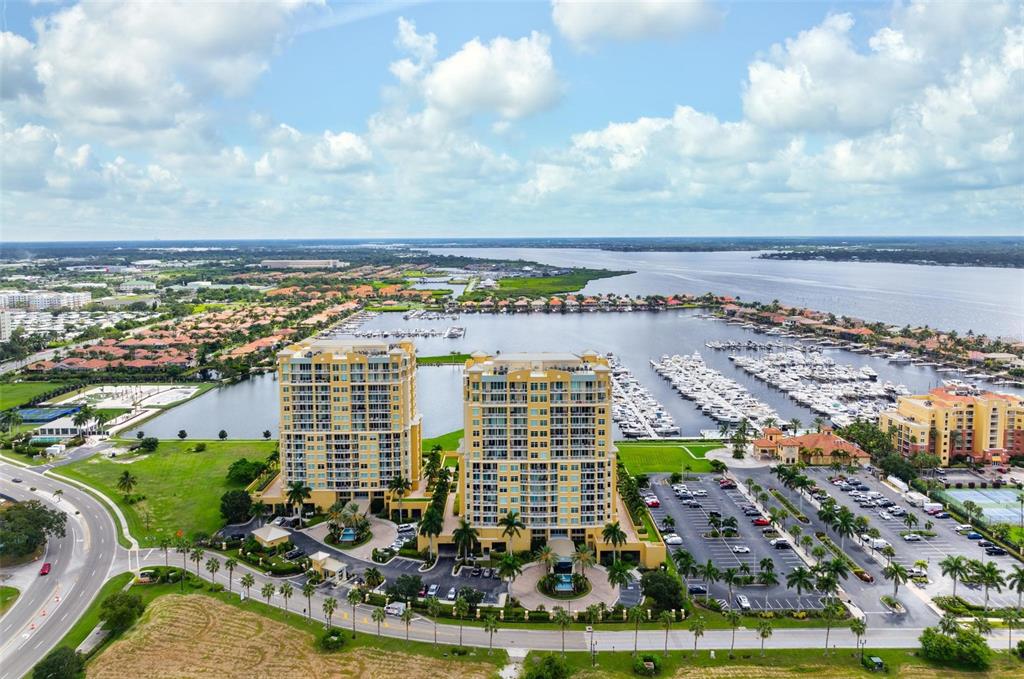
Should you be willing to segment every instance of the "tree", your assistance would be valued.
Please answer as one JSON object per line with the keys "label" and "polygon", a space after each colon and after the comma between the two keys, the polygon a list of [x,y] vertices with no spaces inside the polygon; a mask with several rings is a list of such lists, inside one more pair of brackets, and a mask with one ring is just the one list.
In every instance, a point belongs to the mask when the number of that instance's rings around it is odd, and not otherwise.
{"label": "tree", "polygon": [[[697,565],[695,559],[691,553],[681,549],[674,552],[672,556],[677,571],[684,584],[687,579],[695,576],[697,571]],[[684,587],[684,597],[689,595]]]}
{"label": "tree", "polygon": [[699,638],[704,634],[706,627],[705,619],[703,615],[698,615],[692,619],[688,626],[688,629],[694,638],[694,653],[696,653]]}
{"label": "tree", "polygon": [[66,535],[67,514],[62,511],[50,509],[36,499],[10,505],[0,516],[0,553],[5,559],[23,557],[31,554],[44,545],[50,536],[62,538]]}
{"label": "tree", "polygon": [[497,569],[499,576],[502,580],[508,580],[511,584],[523,571],[522,565],[519,558],[512,552],[504,552],[498,559]]}
{"label": "tree", "polygon": [[377,567],[368,567],[364,574],[364,580],[368,589],[372,590],[377,588],[385,581],[385,577]]}
{"label": "tree", "polygon": [[246,598],[250,598],[250,591],[252,586],[255,585],[255,579],[253,575],[249,573],[244,573],[240,580],[240,585],[245,589],[246,593]]}
{"label": "tree", "polygon": [[116,486],[123,494],[126,498],[130,495],[137,484],[137,478],[131,474],[129,470],[124,470],[118,479]]}
{"label": "tree", "polygon": [[469,554],[475,547],[477,541],[478,531],[472,526],[468,520],[461,518],[458,527],[453,530],[453,540],[460,558],[467,558]]}
{"label": "tree", "polygon": [[84,656],[67,646],[59,646],[44,657],[33,669],[32,679],[77,679],[84,674],[85,662]]}
{"label": "tree", "polygon": [[668,654],[668,647],[669,635],[671,628],[675,621],[675,615],[672,611],[665,610],[659,615],[658,620],[663,626],[665,630],[665,635],[664,656],[667,660]]}
{"label": "tree", "polygon": [[410,631],[410,626],[414,616],[413,611],[411,607],[406,607],[400,616],[400,620],[404,623],[406,630],[406,635],[407,641],[409,641]]}
{"label": "tree", "polygon": [[633,655],[636,656],[638,649],[638,633],[640,623],[644,621],[646,616],[646,611],[641,606],[637,605],[628,609],[627,616],[628,621],[634,624],[634,648]]}
{"label": "tree", "polygon": [[350,605],[352,610],[352,638],[356,638],[356,607],[362,603],[363,597],[361,592],[357,588],[353,587],[348,592],[346,596],[347,601]]}
{"label": "tree", "polygon": [[738,570],[732,567],[730,567],[721,572],[721,579],[727,586],[729,594],[729,603],[732,604],[733,600],[733,590],[734,586],[738,585],[740,581]]}
{"label": "tree", "polygon": [[270,601],[275,593],[276,589],[273,583],[268,582],[263,585],[261,589],[261,595],[266,599],[267,605],[270,605]]}
{"label": "tree", "polygon": [[840,550],[845,552],[845,540],[848,536],[853,535],[855,528],[855,517],[848,508],[844,507],[838,511],[833,525],[833,529],[840,537],[841,541],[840,546]]}
{"label": "tree", "polygon": [[1001,592],[1003,587],[1006,583],[1003,573],[995,562],[990,561],[983,564],[977,571],[977,575],[984,589],[984,610],[988,612],[989,602],[990,590],[994,588],[996,592]]}
{"label": "tree", "polygon": [[377,636],[380,637],[381,635],[381,626],[382,622],[386,619],[386,615],[384,609],[379,607],[374,607],[371,615],[371,619],[376,623],[377,631]]}
{"label": "tree", "polygon": [[641,580],[641,588],[645,597],[649,598],[655,611],[680,609],[684,606],[683,586],[680,579],[667,571],[657,569],[643,573]]}
{"label": "tree", "polygon": [[942,574],[950,577],[953,581],[953,597],[956,597],[956,593],[958,581],[970,573],[969,565],[965,557],[958,555],[949,555],[940,561],[939,564]]}
{"label": "tree", "polygon": [[834,602],[830,601],[821,611],[822,618],[826,620],[825,654],[828,655],[828,647],[832,623],[840,617],[842,613],[842,607]]}
{"label": "tree", "polygon": [[572,618],[568,612],[563,608],[557,605],[552,611],[551,620],[560,628],[561,634],[562,655],[565,656],[565,630],[573,623]]}
{"label": "tree", "polygon": [[224,559],[224,568],[227,572],[227,591],[231,592],[231,585],[234,579],[234,571],[239,565],[239,561],[232,559]]}
{"label": "tree", "polygon": [[697,567],[697,572],[699,576],[704,581],[707,586],[707,590],[705,594],[705,604],[709,599],[711,585],[720,579],[720,573],[713,561],[709,559],[706,563]]}
{"label": "tree", "polygon": [[582,545],[576,549],[572,557],[573,566],[579,566],[581,575],[586,577],[586,569],[592,567],[596,564],[596,557],[593,551],[587,545]]}
{"label": "tree", "polygon": [[959,628],[959,623],[955,614],[949,612],[945,612],[937,625],[942,634],[949,635],[954,635]]}
{"label": "tree", "polygon": [[572,672],[564,659],[555,654],[544,654],[538,661],[531,663],[527,663],[526,667],[521,675],[521,679],[567,679],[571,676]]}
{"label": "tree", "polygon": [[205,552],[202,547],[193,547],[191,551],[189,556],[190,560],[194,562],[196,567],[196,576],[199,577],[199,567]]}
{"label": "tree", "polygon": [[620,587],[628,585],[631,580],[629,565],[624,562],[615,560],[607,569],[607,582],[613,587]]}
{"label": "tree", "polygon": [[311,599],[312,595],[316,592],[316,587],[312,582],[308,581],[302,584],[301,593],[307,600],[307,608],[306,610],[307,616],[309,620],[312,612]]}
{"label": "tree", "polygon": [[734,652],[735,636],[736,631],[742,620],[742,618],[739,612],[733,609],[729,609],[725,615],[726,619],[729,624],[732,631],[730,650],[730,657],[732,657]]}
{"label": "tree", "polygon": [[184,440],[186,439],[188,435],[186,431],[187,430],[182,429],[178,431],[177,435],[180,440]]}
{"label": "tree", "polygon": [[[763,569],[764,560],[762,563],[762,570],[759,571],[756,577],[757,583],[766,587],[765,601],[766,605],[765,607],[767,610],[767,599],[768,597],[767,590],[779,583],[779,579],[774,570],[767,570]],[[765,560],[772,563],[770,558]]]}
{"label": "tree", "polygon": [[1022,597],[1024,597],[1024,567],[1014,565],[1011,570],[1006,580],[1006,583],[1012,591],[1016,592],[1018,596],[1017,610],[1021,609],[1022,603]]}
{"label": "tree", "polygon": [[299,518],[299,525],[302,526],[301,510],[305,501],[311,497],[312,489],[301,481],[290,481],[287,487],[286,497],[289,504],[296,508],[296,514]]}
{"label": "tree", "polygon": [[219,560],[215,557],[210,557],[207,561],[205,565],[207,569],[211,576],[211,582],[214,583],[216,582],[215,578],[216,574],[220,569],[221,565]]}
{"label": "tree", "polygon": [[428,555],[433,559],[435,552],[434,544],[435,538],[443,531],[443,518],[439,510],[435,506],[431,505],[423,514],[419,523],[419,533],[428,537],[429,541]]}
{"label": "tree", "polygon": [[627,537],[618,521],[605,524],[602,530],[602,540],[607,544],[611,545],[613,549],[613,560],[618,561],[618,550],[621,545],[625,544]]}
{"label": "tree", "polygon": [[127,630],[141,615],[145,607],[140,597],[126,592],[118,592],[106,597],[101,604],[99,619],[105,622],[105,628],[115,635]]}
{"label": "tree", "polygon": [[293,596],[294,592],[292,584],[288,582],[284,582],[279,588],[279,592],[283,600],[285,605],[284,607],[286,612],[288,611],[288,603],[289,599]]}
{"label": "tree", "polygon": [[[327,629],[330,629],[332,625],[332,618],[337,606],[337,600],[333,597],[327,597],[322,604],[322,608],[326,621]],[[355,617],[353,613],[353,638],[355,634],[354,630],[355,626]]]}
{"label": "tree", "polygon": [[550,574],[553,567],[558,561],[558,557],[548,544],[544,544],[537,550],[537,561],[544,565],[545,569],[545,574]]}
{"label": "tree", "polygon": [[810,591],[814,585],[814,581],[813,574],[806,568],[802,566],[798,566],[786,576],[786,584],[789,589],[793,589],[797,592],[798,598],[798,610],[802,612],[803,609],[801,597],[804,591]]}
{"label": "tree", "polygon": [[456,599],[453,606],[453,612],[459,620],[459,646],[462,647],[463,633],[463,622],[465,617],[469,611],[469,605],[466,599],[460,594]]}
{"label": "tree", "polygon": [[224,431],[223,429],[218,432],[218,438],[223,441],[224,440],[228,438],[228,434],[225,429]]}
{"label": "tree", "polygon": [[1008,650],[1012,650],[1013,645],[1012,638],[1012,633],[1015,628],[1020,628],[1024,618],[1019,606],[1018,607],[1009,611],[1004,615],[1003,620],[1007,627],[1008,635]]}
{"label": "tree", "polygon": [[431,596],[426,600],[426,604],[428,615],[432,620],[433,624],[434,638],[434,646],[437,647],[437,620],[441,612],[441,605],[439,599],[435,596]]}
{"label": "tree", "polygon": [[411,482],[399,474],[390,478],[388,482],[388,490],[391,492],[392,498],[397,498],[399,506],[399,516],[402,516],[402,499],[407,492],[411,489]]}
{"label": "tree", "polygon": [[229,490],[222,495],[220,503],[220,513],[227,523],[232,524],[236,524],[243,523],[249,519],[251,515],[252,505],[252,498],[246,490]]}
{"label": "tree", "polygon": [[526,526],[522,520],[519,512],[515,510],[510,510],[498,520],[498,525],[502,530],[502,535],[513,539],[519,536]]}
{"label": "tree", "polygon": [[272,436],[272,432],[269,430],[263,430],[262,435],[265,440],[269,440]]}
{"label": "tree", "polygon": [[850,631],[856,636],[857,642],[857,646],[860,650],[860,659],[863,663],[863,647],[861,644],[861,638],[866,634],[867,628],[866,618],[854,618],[850,624]]}
{"label": "tree", "polygon": [[773,628],[771,621],[766,619],[763,619],[758,622],[756,630],[761,643],[761,656],[765,656],[765,641],[772,636]]}

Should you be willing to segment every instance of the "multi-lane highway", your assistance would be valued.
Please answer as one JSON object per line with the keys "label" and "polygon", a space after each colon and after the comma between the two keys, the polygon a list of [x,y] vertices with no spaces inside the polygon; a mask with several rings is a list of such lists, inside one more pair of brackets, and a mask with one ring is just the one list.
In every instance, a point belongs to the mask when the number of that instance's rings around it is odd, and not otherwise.
{"label": "multi-lane highway", "polygon": [[[115,527],[110,515],[99,501],[81,490],[33,471],[0,462],[0,492],[20,501],[35,499],[69,514],[65,538],[49,540],[45,558],[29,567],[36,571],[44,559],[53,565],[49,575],[29,578],[14,606],[0,620],[0,679],[17,679],[25,675],[64,635],[90,604],[99,589],[108,578],[119,549]],[[56,489],[61,489],[63,494],[53,495]],[[21,483],[13,483],[14,478],[22,479]]]}

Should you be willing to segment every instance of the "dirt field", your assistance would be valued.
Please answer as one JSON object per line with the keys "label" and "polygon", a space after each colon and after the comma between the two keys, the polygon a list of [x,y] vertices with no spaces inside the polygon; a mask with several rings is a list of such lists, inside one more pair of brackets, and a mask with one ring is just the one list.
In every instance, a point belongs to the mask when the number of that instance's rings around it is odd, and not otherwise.
{"label": "dirt field", "polygon": [[87,676],[91,679],[112,679],[208,677],[249,679],[291,677],[314,679],[341,677],[374,679],[457,676],[485,679],[493,674],[493,665],[448,661],[421,656],[359,648],[326,655],[315,650],[311,635],[283,624],[200,595],[159,597],[148,608],[143,621],[123,639],[114,643],[87,666]]}

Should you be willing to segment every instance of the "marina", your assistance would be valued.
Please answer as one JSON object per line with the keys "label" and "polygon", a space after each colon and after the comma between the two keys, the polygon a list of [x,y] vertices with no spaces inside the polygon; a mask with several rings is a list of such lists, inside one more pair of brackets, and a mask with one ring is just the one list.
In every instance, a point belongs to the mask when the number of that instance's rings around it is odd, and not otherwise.
{"label": "marina", "polygon": [[774,409],[752,396],[743,386],[706,365],[698,351],[688,355],[663,356],[659,362],[651,361],[651,365],[660,376],[669,382],[680,395],[694,402],[702,412],[718,422],[730,426],[745,421],[760,429],[779,422],[779,415]]}
{"label": "marina", "polygon": [[631,438],[648,438],[653,439],[679,435],[680,431],[673,419],[665,410],[664,406],[651,396],[647,389],[634,377],[630,370],[621,364],[612,353],[607,355],[611,369],[613,405],[613,420],[624,437]]}

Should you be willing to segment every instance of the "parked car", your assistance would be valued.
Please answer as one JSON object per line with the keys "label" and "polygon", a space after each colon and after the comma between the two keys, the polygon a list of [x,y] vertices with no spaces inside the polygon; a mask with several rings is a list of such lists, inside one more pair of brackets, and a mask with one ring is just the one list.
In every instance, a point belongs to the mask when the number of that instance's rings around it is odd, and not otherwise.
{"label": "parked car", "polygon": [[717,517],[721,518],[722,515],[720,511],[714,510],[709,510],[708,512],[708,516],[711,517]]}
{"label": "parked car", "polygon": [[934,515],[934,518],[941,519],[947,519],[951,518],[951,516],[948,512],[944,511],[940,511]]}
{"label": "parked car", "polygon": [[42,565],[39,571],[39,575],[42,576],[48,575],[50,573],[52,566],[51,562],[46,562],[42,564]]}
{"label": "parked car", "polygon": [[435,583],[436,584],[432,584],[428,587],[427,594],[428,597],[435,597],[439,590],[439,585]]}
{"label": "parked car", "polygon": [[476,566],[471,570],[471,575],[474,577],[478,577],[480,576],[482,572],[482,568],[478,566]]}
{"label": "parked car", "polygon": [[980,540],[984,537],[981,534],[972,530],[967,533],[965,537],[970,540]]}
{"label": "parked car", "polygon": [[703,506],[702,505],[699,501],[695,500],[690,500],[689,502],[685,502],[684,505],[690,508],[700,508]]}
{"label": "parked car", "polygon": [[982,548],[986,548],[994,546],[992,542],[988,540],[984,539],[982,539],[977,542],[977,546],[981,547]]}
{"label": "parked car", "polygon": [[748,597],[741,594],[736,597],[738,604],[741,610],[751,610],[751,605]]}
{"label": "parked car", "polygon": [[457,590],[455,587],[451,587],[447,593],[446,599],[449,601],[454,601],[457,596]]}
{"label": "parked car", "polygon": [[782,550],[791,549],[789,542],[782,538],[777,538],[770,541],[771,546],[775,549]]}
{"label": "parked car", "polygon": [[991,546],[985,549],[986,555],[993,556],[1003,556],[1007,555],[1007,551],[999,546]]}
{"label": "parked car", "polygon": [[660,507],[660,501],[655,497],[650,497],[645,499],[645,503],[648,507],[652,508],[656,508]]}
{"label": "parked car", "polygon": [[708,590],[706,586],[702,584],[691,584],[687,587],[689,595],[699,595],[706,594]]}
{"label": "parked car", "polygon": [[876,580],[871,574],[866,571],[858,570],[856,572],[856,576],[863,581],[867,583],[872,583]]}
{"label": "parked car", "polygon": [[918,542],[922,540],[922,536],[918,534],[914,533],[909,533],[903,536],[902,536],[904,541],[909,542]]}
{"label": "parked car", "polygon": [[762,516],[752,520],[752,524],[756,526],[769,526],[771,522],[769,519]]}
{"label": "parked car", "polygon": [[386,614],[394,616],[399,617],[405,612],[406,608],[406,604],[403,602],[393,602],[385,606],[385,611]]}
{"label": "parked car", "polygon": [[961,533],[972,530],[972,526],[969,524],[958,524],[952,529],[956,532]]}
{"label": "parked car", "polygon": [[879,512],[879,517],[884,520],[890,520],[892,519],[892,515],[888,512],[884,511]]}
{"label": "parked car", "polygon": [[285,553],[284,557],[288,560],[293,560],[305,555],[305,551],[300,548],[295,548]]}
{"label": "parked car", "polygon": [[697,489],[693,491],[692,490],[693,495],[697,497],[706,497],[707,495],[707,491],[703,489]]}
{"label": "parked car", "polygon": [[683,543],[683,539],[678,534],[674,533],[669,533],[664,536],[664,540],[665,544],[670,545],[678,545]]}
{"label": "parked car", "polygon": [[737,545],[732,548],[733,552],[738,554],[741,553],[750,553],[750,548],[746,546],[742,545]]}

